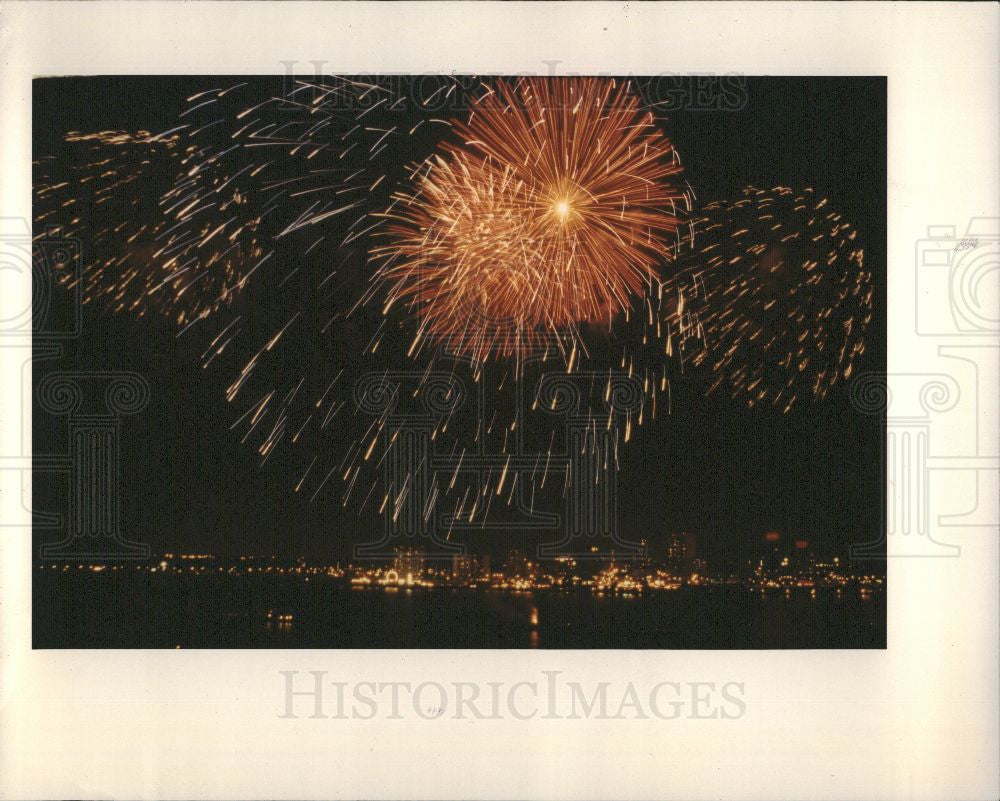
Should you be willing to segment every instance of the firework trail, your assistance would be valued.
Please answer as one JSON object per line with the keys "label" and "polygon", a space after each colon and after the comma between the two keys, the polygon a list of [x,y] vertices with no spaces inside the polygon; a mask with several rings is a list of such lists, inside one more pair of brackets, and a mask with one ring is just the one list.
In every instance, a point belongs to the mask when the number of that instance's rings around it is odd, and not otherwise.
{"label": "firework trail", "polygon": [[[139,262],[151,258],[151,252],[140,254],[146,244],[155,238],[159,215],[155,200],[173,184],[183,155],[178,135],[155,136],[147,131],[134,132],[110,131],[83,133],[73,131],[66,135],[63,153],[42,158],[34,163],[35,226],[41,233],[54,228],[63,236],[86,239],[88,263],[82,271],[83,295],[89,301],[103,302],[114,311],[136,310],[137,299],[146,297],[159,280],[157,274]],[[55,276],[63,285],[73,289],[74,273],[68,272]]]}
{"label": "firework trail", "polygon": [[[291,254],[322,243],[321,223],[337,217],[346,240],[364,220],[373,179],[370,168],[371,142],[385,135],[357,122],[359,113],[389,91],[379,86],[341,78],[325,82],[297,81],[293,87],[243,82],[194,94],[172,128],[161,133],[108,131],[92,134],[69,133],[66,138],[67,154],[35,162],[36,226],[58,226],[65,236],[86,236],[88,247],[82,273],[84,299],[138,315],[154,311],[184,326],[231,306],[248,282],[276,268],[276,251],[283,246]],[[72,165],[70,179],[56,172],[66,160]]]}
{"label": "firework trail", "polygon": [[822,399],[838,381],[849,379],[856,359],[865,351],[864,334],[872,318],[873,275],[864,262],[864,251],[851,224],[812,189],[797,191],[781,186],[770,191],[747,187],[740,199],[707,204],[691,222],[692,236],[676,270],[664,284],[662,307],[685,363],[709,372],[709,392],[726,386],[730,394],[751,406],[769,404],[787,413],[803,398]]}

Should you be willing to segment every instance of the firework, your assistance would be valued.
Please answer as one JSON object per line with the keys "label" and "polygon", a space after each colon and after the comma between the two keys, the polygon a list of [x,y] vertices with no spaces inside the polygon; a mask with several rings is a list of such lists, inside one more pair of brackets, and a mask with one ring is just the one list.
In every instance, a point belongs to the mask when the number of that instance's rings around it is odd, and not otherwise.
{"label": "firework", "polygon": [[87,236],[86,262],[81,270],[84,299],[141,316],[152,310],[185,326],[230,306],[251,280],[274,267],[279,247],[294,255],[319,245],[325,237],[318,224],[336,218],[349,238],[365,218],[368,191],[375,180],[366,169],[372,150],[367,140],[384,138],[384,134],[357,124],[359,98],[386,90],[346,79],[331,79],[325,82],[297,81],[291,89],[271,92],[245,82],[200,92],[189,98],[175,125],[163,133],[109,131],[87,134],[70,133],[65,139],[71,175],[56,171],[64,159],[45,158],[35,163],[36,225],[59,228],[65,236]]}
{"label": "firework", "polygon": [[[400,96],[390,79],[358,80],[336,77],[240,82],[191,95],[164,133],[110,131],[67,134],[59,153],[35,162],[36,235],[53,231],[87,240],[81,274],[85,302],[137,316],[157,315],[177,325],[179,335],[203,337],[202,366],[230,373],[225,395],[233,410],[233,428],[266,462],[281,448],[305,469],[295,486],[314,499],[335,475],[344,480],[346,503],[360,471],[385,423],[377,420],[358,440],[342,422],[351,413],[349,380],[337,382],[346,365],[379,363],[371,348],[346,350],[337,342],[344,327],[369,314],[359,307],[354,321],[344,322],[368,285],[364,276],[337,276],[346,262],[361,273],[366,236],[383,221],[369,219],[368,212],[388,206],[390,189],[408,173],[406,163],[428,147],[405,156],[412,133],[447,129],[450,123],[437,117],[446,101],[467,107],[460,94],[472,88],[445,76],[426,97]],[[302,355],[313,352],[319,342],[331,354],[320,371]],[[336,471],[316,461],[316,454],[331,455]],[[408,106],[407,125],[400,125],[397,109]],[[67,271],[61,282],[68,286],[76,275]]]}
{"label": "firework", "polygon": [[[384,413],[362,427],[341,424],[352,410],[342,373],[392,364],[394,353],[379,347],[385,322],[375,330],[370,347],[355,353],[338,348],[338,336],[352,308],[363,319],[371,311],[331,277],[353,252],[364,253],[365,235],[403,222],[395,213],[408,205],[390,188],[434,175],[441,207],[452,193],[467,211],[453,235],[438,242],[442,265],[450,266],[457,250],[468,249],[482,263],[513,242],[532,255],[524,265],[507,260],[482,278],[478,299],[458,317],[486,334],[463,353],[519,352],[568,327],[576,340],[583,322],[604,322],[637,304],[676,244],[679,193],[668,184],[680,171],[676,155],[626,87],[607,81],[562,81],[497,86],[443,82],[436,99],[449,95],[468,109],[463,92],[479,93],[469,124],[442,120],[419,100],[402,128],[392,114],[401,99],[384,85],[335,78],[297,81],[278,92],[242,83],[194,94],[170,130],[160,134],[109,132],[69,137],[73,147],[88,149],[67,158],[83,181],[61,183],[38,166],[39,223],[58,223],[96,243],[84,268],[85,297],[118,311],[167,315],[183,331],[205,335],[203,365],[233,372],[226,391],[238,434],[266,463],[281,449],[294,464],[295,488],[311,500],[339,481],[343,503],[356,496],[360,475],[392,459],[397,442]],[[492,441],[504,463],[484,477],[477,500],[464,476],[430,477],[426,488],[409,473],[376,497],[370,491],[360,499],[399,509],[405,500],[426,509],[455,496],[455,517],[469,523],[484,521],[501,489],[507,507],[517,500],[518,473],[530,462],[530,480],[545,488],[552,452],[527,460],[516,445],[526,421],[493,414],[464,432],[471,442]],[[615,427],[609,454],[596,461],[605,470],[616,463],[617,416],[609,414],[604,394],[611,375],[589,378],[577,413],[596,418],[587,446],[597,448],[596,431]],[[456,140],[415,170],[400,159],[401,149],[421,127],[424,133],[454,128]],[[522,143],[536,141],[532,157],[509,166],[510,150],[477,115],[508,116],[516,112]],[[463,427],[450,412],[435,412],[434,439],[464,463]],[[410,352],[419,398],[436,360]],[[580,375],[586,348],[569,344],[564,369]],[[320,341],[332,356],[318,372],[307,356]],[[489,377],[511,392],[522,376],[516,371]],[[532,404],[547,426],[558,425],[549,402]],[[252,301],[235,305],[246,288],[254,286]],[[511,319],[498,319],[505,306],[516,309]],[[562,164],[550,155],[563,148]]]}
{"label": "firework", "polygon": [[146,296],[158,280],[156,272],[138,266],[139,254],[145,244],[155,239],[160,217],[155,201],[173,182],[183,156],[180,139],[177,135],[156,136],[148,132],[105,131],[89,133],[71,131],[64,138],[64,155],[43,157],[34,163],[35,223],[39,237],[53,230],[66,237],[86,238],[85,257],[87,261],[77,279],[77,270],[56,274],[56,280],[71,289],[75,280],[82,281],[82,295],[89,301],[103,302],[116,312],[136,307],[136,299]]}
{"label": "firework", "polygon": [[687,194],[676,185],[681,168],[673,147],[627,86],[608,79],[565,79],[500,81],[474,103],[468,121],[452,126],[459,141],[444,144],[436,155],[415,168],[415,190],[397,194],[386,215],[385,242],[374,252],[381,262],[376,279],[388,286],[386,310],[402,305],[420,321],[415,346],[426,336],[475,361],[521,353],[547,337],[572,337],[580,323],[607,323],[634,304],[658,278],[676,243],[680,210],[687,205]]}
{"label": "firework", "polygon": [[[738,201],[709,204],[692,220],[677,153],[628,85],[603,78],[443,83],[427,100],[478,98],[462,123],[440,118],[440,110],[375,81],[328,78],[274,86],[239,84],[196,94],[168,132],[70,134],[66,143],[70,175],[46,158],[36,164],[36,222],[87,239],[84,298],[133,314],[157,313],[204,339],[203,366],[225,371],[234,432],[267,462],[278,452],[298,494],[312,502],[340,485],[340,502],[426,520],[439,507],[456,526],[479,526],[504,509],[531,509],[544,492],[561,497],[572,490],[567,453],[590,460],[576,480],[595,484],[617,468],[619,448],[670,399],[670,382],[682,366],[755,405],[768,403],[787,411],[803,395],[821,397],[853,368],[871,312],[871,280],[851,227],[810,191],[747,192]],[[408,464],[398,425],[410,402],[433,445],[434,459]],[[463,407],[434,401],[435,381],[469,378]],[[344,349],[342,333],[347,326],[372,332],[368,347]],[[585,430],[573,448],[558,438],[570,420]],[[366,477],[400,460],[402,467],[382,486]],[[358,396],[349,376],[370,374],[373,388]],[[411,344],[392,348],[397,323]],[[540,454],[527,452],[526,441],[549,443]],[[531,354],[543,360],[525,369]]]}
{"label": "firework", "polygon": [[668,347],[672,347],[674,335],[687,364],[710,371],[710,392],[726,385],[732,396],[742,398],[750,405],[770,404],[787,412],[802,398],[823,398],[836,383],[851,376],[855,360],[865,351],[864,333],[872,318],[873,276],[864,263],[864,251],[851,224],[812,189],[797,191],[781,187],[768,191],[748,187],[739,200],[709,203],[692,222],[690,246],[680,259],[677,271],[664,283],[661,301],[668,323]]}

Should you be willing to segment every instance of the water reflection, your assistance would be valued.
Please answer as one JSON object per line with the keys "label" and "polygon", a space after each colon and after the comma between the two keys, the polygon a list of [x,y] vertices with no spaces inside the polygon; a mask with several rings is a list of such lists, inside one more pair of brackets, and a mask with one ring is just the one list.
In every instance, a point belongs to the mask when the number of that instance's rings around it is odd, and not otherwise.
{"label": "water reflection", "polygon": [[[177,577],[168,582],[151,581],[148,573],[82,572],[69,578],[61,572],[51,588],[45,574],[35,578],[37,618],[33,629],[36,647],[361,648],[885,648],[885,590],[804,588],[787,591],[739,587],[684,587],[668,592],[635,594],[558,591],[508,592],[488,589],[359,587],[331,581],[304,582],[283,576]],[[87,596],[85,606],[73,601]]]}

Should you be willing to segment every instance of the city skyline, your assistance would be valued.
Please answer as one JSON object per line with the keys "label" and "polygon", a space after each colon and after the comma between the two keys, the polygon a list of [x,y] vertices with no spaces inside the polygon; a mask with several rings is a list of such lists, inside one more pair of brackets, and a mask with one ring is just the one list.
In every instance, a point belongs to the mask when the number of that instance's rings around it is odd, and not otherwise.
{"label": "city skyline", "polygon": [[464,581],[474,585],[495,578],[501,579],[564,575],[591,576],[614,568],[634,576],[669,575],[684,582],[694,576],[704,579],[751,579],[756,581],[779,577],[787,578],[834,574],[841,579],[878,578],[884,575],[877,562],[852,561],[837,554],[816,550],[806,539],[784,540],[775,532],[769,532],[763,537],[757,554],[738,567],[716,567],[697,550],[697,540],[688,532],[675,532],[668,536],[665,547],[655,554],[646,541],[641,541],[642,553],[598,552],[596,545],[590,553],[576,557],[564,556],[538,557],[513,548],[496,562],[486,554],[454,554],[449,557],[428,554],[420,548],[401,546],[394,548],[391,557],[331,562],[296,556],[243,554],[231,559],[208,553],[174,553],[152,554],[145,564],[136,564],[134,560],[106,558],[95,561],[85,559],[38,565],[39,569],[63,570],[72,568],[100,572],[106,567],[166,572],[259,571],[286,573],[318,572],[341,577],[355,575],[381,576],[391,572],[401,580],[408,576],[418,579],[428,576],[450,577],[451,581]]}

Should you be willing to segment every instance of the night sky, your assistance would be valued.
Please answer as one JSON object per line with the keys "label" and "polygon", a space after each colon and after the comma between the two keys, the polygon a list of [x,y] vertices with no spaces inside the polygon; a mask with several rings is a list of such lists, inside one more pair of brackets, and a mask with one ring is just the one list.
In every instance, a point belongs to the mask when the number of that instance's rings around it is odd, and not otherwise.
{"label": "night sky", "polygon": [[[855,412],[843,382],[822,402],[803,403],[786,416],[769,408],[751,409],[719,392],[705,399],[702,385],[694,379],[673,383],[673,410],[634,433],[619,474],[619,528],[625,537],[654,539],[676,529],[697,532],[715,566],[734,564],[752,554],[765,530],[777,529],[845,555],[850,543],[875,540],[882,525],[881,420]],[[122,426],[122,520],[125,536],[150,543],[154,552],[275,553],[287,557],[346,559],[355,543],[372,540],[383,524],[375,508],[341,507],[338,493],[330,492],[311,504],[292,492],[294,478],[279,458],[264,464],[229,428],[233,416],[222,398],[231,373],[200,369],[203,337],[176,336],[176,328],[163,319],[115,315],[98,305],[84,307],[82,336],[65,344],[65,358],[36,365],[36,379],[50,369],[132,370],[144,375],[152,387],[152,404]],[[885,370],[886,83],[883,78],[748,78],[746,106],[736,110],[679,109],[660,112],[662,126],[682,157],[686,177],[700,202],[737,197],[742,187],[813,186],[857,228],[876,281],[874,319],[867,335],[867,350],[855,373]],[[164,130],[173,126],[187,96],[230,80],[216,77],[41,79],[34,81],[34,157],[58,152],[67,130]],[[65,421],[35,409],[35,453],[57,452],[65,447]],[[35,476],[35,508],[60,511],[65,485]],[[486,529],[474,544],[500,554],[534,540]],[[345,328],[347,347],[365,348],[375,321],[364,319]],[[319,366],[330,356],[318,345],[294,355],[299,370]],[[364,261],[347,263],[338,279],[354,287],[365,283]],[[401,163],[431,149],[433,137],[409,140]],[[39,542],[57,538],[53,532],[39,533]]]}

